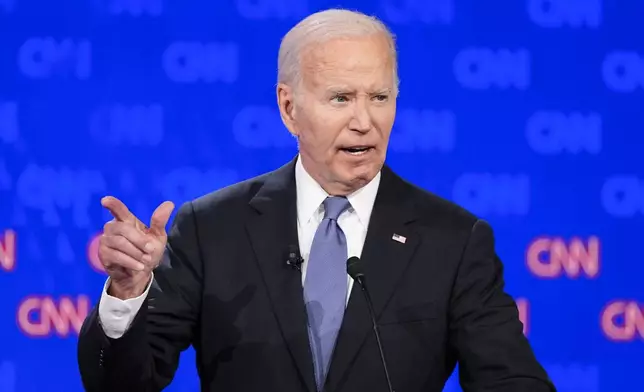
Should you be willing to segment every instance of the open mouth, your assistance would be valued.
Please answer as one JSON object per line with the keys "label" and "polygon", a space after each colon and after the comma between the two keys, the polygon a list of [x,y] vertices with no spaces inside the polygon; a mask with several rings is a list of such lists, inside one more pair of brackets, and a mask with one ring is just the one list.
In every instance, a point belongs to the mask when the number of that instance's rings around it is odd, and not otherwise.
{"label": "open mouth", "polygon": [[366,153],[373,149],[373,147],[369,146],[353,146],[349,147],[345,147],[341,148],[341,150],[352,155],[361,155]]}

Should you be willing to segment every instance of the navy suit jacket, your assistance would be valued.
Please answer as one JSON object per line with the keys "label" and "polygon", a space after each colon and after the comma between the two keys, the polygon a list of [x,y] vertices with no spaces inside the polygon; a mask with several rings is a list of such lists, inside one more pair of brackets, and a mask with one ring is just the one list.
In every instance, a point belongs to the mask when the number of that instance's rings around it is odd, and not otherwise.
{"label": "navy suit jacket", "polygon": [[[274,171],[228,187],[181,205],[171,227],[165,258],[155,272],[155,279],[144,304],[127,333],[119,339],[109,339],[101,330],[96,306],[85,321],[79,338],[78,358],[83,385],[89,391],[160,391],[172,381],[181,351],[192,345],[195,350],[202,391],[223,392],[315,392],[315,387],[300,272],[286,265],[289,245],[297,244],[295,166],[295,160]],[[555,390],[524,336],[516,304],[504,291],[503,268],[495,252],[493,232],[488,224],[458,206],[404,181],[385,165],[361,259],[371,295],[394,388],[397,392],[440,392],[458,362],[464,391],[550,392]],[[354,283],[327,379],[325,392],[367,392],[388,391],[365,299],[358,285]],[[391,239],[395,233],[407,239],[403,242]]]}

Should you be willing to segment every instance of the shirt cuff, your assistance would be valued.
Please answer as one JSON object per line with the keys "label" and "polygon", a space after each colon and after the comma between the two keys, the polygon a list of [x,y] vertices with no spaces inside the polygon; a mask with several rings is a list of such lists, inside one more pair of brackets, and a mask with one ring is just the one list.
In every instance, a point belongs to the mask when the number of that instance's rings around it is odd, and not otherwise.
{"label": "shirt cuff", "polygon": [[105,334],[112,339],[117,339],[123,336],[128,329],[144,302],[147,296],[154,278],[153,272],[151,278],[143,294],[137,297],[125,300],[120,299],[107,294],[110,282],[109,276],[104,286],[99,305],[98,313],[100,323]]}

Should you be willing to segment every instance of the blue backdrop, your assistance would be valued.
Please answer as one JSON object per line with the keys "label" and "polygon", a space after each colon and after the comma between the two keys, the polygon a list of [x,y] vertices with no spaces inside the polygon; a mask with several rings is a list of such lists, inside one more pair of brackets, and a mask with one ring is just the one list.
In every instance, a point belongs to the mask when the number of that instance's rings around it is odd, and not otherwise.
{"label": "blue backdrop", "polygon": [[[100,205],[100,197],[109,194],[122,198],[144,222],[164,199],[180,203],[223,186],[278,167],[296,154],[296,145],[279,120],[274,92],[279,41],[291,26],[308,13],[329,7],[353,8],[380,16],[397,34],[400,54],[401,96],[388,161],[398,173],[425,188],[461,204],[489,220],[497,232],[498,252],[505,263],[508,291],[517,299],[529,339],[560,391],[608,392],[644,390],[641,373],[644,366],[644,266],[640,246],[644,232],[644,0],[524,0],[520,1],[426,0],[230,0],[222,1],[138,0],[0,0],[0,317],[0,391],[81,391],[76,362],[76,340],[81,321],[98,299],[106,276],[98,266],[94,239],[109,218]],[[186,351],[171,391],[198,391],[193,351]],[[460,390],[452,378],[445,390]]]}

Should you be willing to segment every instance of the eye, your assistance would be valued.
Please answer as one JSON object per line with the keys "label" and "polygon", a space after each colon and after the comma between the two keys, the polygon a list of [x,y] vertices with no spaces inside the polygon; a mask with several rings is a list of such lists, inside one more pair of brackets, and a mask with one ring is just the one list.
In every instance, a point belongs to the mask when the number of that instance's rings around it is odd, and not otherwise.
{"label": "eye", "polygon": [[387,101],[388,99],[388,95],[384,94],[380,94],[373,97],[376,101],[383,102]]}
{"label": "eye", "polygon": [[333,100],[340,103],[348,102],[348,98],[344,95],[337,94],[339,95],[335,95],[332,99]]}

